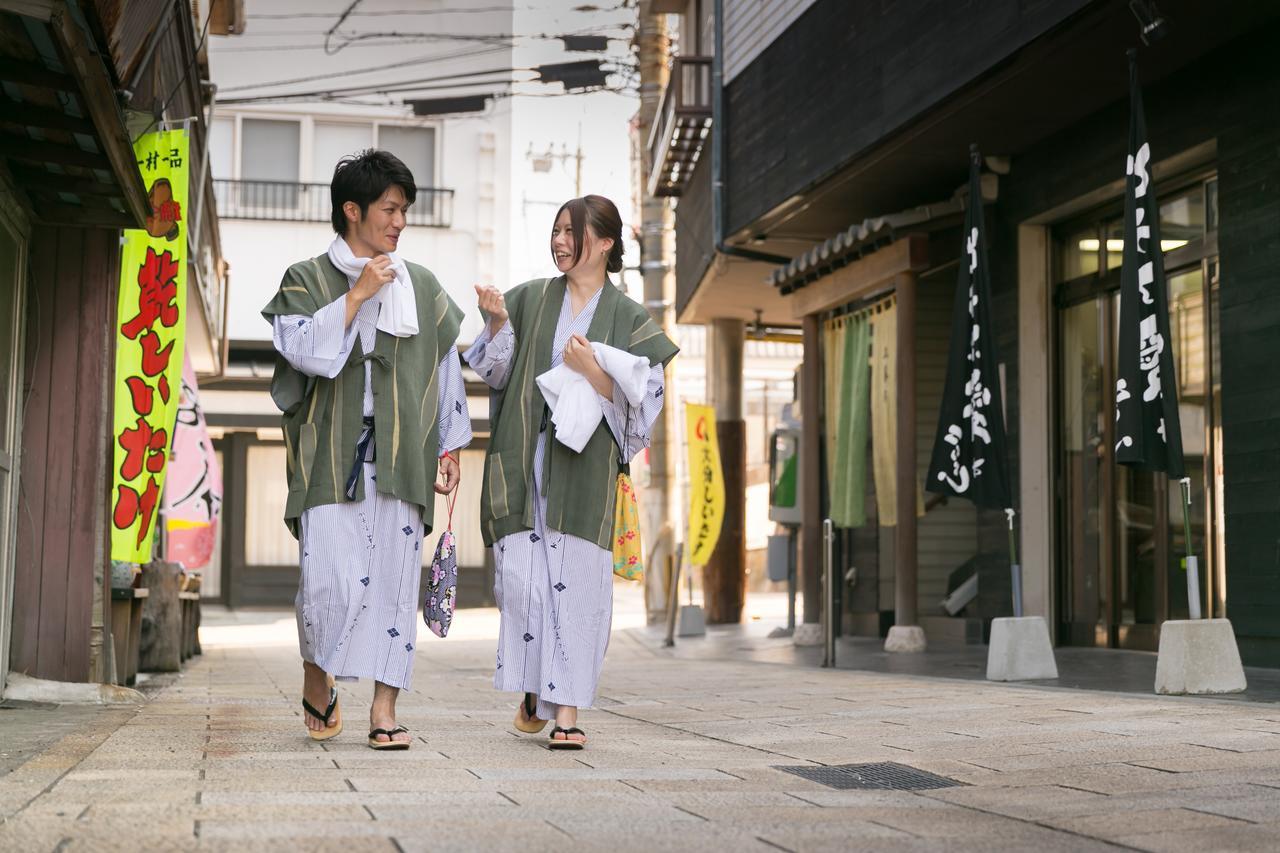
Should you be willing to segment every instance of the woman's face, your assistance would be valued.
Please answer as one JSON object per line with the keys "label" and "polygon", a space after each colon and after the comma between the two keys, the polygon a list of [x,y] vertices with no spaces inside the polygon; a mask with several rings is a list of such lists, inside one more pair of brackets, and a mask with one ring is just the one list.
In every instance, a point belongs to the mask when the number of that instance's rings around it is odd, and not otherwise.
{"label": "woman's face", "polygon": [[[562,273],[566,273],[574,268],[575,242],[570,213],[567,209],[561,211],[553,226],[550,245],[551,251],[556,268]],[[590,244],[589,225],[584,230],[584,242]],[[588,259],[585,245],[580,262]]]}
{"label": "woman's face", "polygon": [[602,253],[605,247],[593,231],[589,222],[584,225],[583,246],[579,262],[574,265],[575,241],[570,213],[567,209],[561,211],[553,227],[550,246],[555,265],[561,273],[566,273],[576,268],[589,269],[595,264],[603,268],[605,259]]}

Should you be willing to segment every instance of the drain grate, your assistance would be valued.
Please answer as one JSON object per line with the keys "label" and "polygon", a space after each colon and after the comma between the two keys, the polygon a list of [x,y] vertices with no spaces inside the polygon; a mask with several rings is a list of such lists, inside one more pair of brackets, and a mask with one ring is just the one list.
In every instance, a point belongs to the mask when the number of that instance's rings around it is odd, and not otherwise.
{"label": "drain grate", "polygon": [[963,783],[904,765],[888,762],[876,763],[824,766],[775,766],[774,768],[835,789],[870,789],[911,791],[936,789],[964,785]]}

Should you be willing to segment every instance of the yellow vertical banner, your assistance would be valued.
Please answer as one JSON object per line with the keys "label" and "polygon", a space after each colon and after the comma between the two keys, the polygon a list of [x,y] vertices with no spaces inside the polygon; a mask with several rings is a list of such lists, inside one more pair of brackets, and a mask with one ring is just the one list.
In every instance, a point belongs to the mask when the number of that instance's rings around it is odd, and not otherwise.
{"label": "yellow vertical banner", "polygon": [[686,403],[686,441],[688,449],[688,466],[690,486],[690,506],[687,541],[690,566],[701,566],[708,562],[720,535],[725,509],[725,491],[713,407]]}
{"label": "yellow vertical banner", "polygon": [[184,129],[144,134],[134,145],[138,167],[148,190],[152,213],[143,229],[124,230],[122,237],[114,384],[112,524],[111,558],[127,562],[149,562],[181,387],[185,339],[187,264],[188,135]]}

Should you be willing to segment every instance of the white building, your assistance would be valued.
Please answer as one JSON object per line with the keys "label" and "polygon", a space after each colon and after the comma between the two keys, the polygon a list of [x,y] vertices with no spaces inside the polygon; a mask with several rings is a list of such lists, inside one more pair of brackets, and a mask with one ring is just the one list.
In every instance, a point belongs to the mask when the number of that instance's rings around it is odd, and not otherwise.
{"label": "white building", "polygon": [[[594,192],[612,197],[628,219],[631,195],[628,125],[638,106],[634,93],[564,94],[561,84],[527,83],[535,66],[603,57],[607,65],[629,62],[628,33],[619,27],[633,12],[580,13],[555,0],[494,12],[493,5],[365,0],[340,21],[351,0],[280,0],[269,4],[250,1],[245,32],[233,40],[212,38],[209,49],[213,80],[218,88],[211,157],[230,283],[227,323],[230,354],[226,375],[202,379],[202,403],[224,460],[225,483],[223,567],[211,569],[207,591],[233,605],[291,602],[296,584],[296,544],[280,522],[286,490],[278,413],[266,392],[273,362],[269,326],[260,315],[290,263],[324,253],[333,237],[328,183],[339,158],[369,147],[386,148],[405,162],[415,175],[419,190],[399,251],[430,269],[467,314],[460,341],[469,342],[482,325],[472,287],[480,281],[506,288],[530,278],[554,274],[547,245],[554,210],[571,196]],[[455,517],[461,565],[478,568],[487,562],[478,534],[479,475],[486,438],[487,397],[477,382],[470,401],[478,438],[463,456],[463,484]],[[418,117],[406,101],[497,93],[480,111]],[[584,33],[613,34],[605,54],[566,53],[562,41],[547,36]],[[482,601],[491,595],[486,572],[473,571],[459,601]],[[630,244],[627,262],[636,263],[635,245]]]}

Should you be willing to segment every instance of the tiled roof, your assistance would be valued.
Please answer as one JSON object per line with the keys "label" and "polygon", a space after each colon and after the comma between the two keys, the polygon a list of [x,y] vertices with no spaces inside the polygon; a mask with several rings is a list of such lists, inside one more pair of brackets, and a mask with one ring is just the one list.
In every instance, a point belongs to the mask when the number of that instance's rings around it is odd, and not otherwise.
{"label": "tiled roof", "polygon": [[[770,277],[770,283],[784,294],[792,292],[836,269],[886,246],[908,231],[920,230],[918,226],[949,216],[962,214],[965,208],[966,187],[958,191],[950,200],[921,206],[897,213],[867,219],[852,225],[815,247],[774,270]],[[983,198],[989,202],[996,198],[996,175],[983,174]]]}

